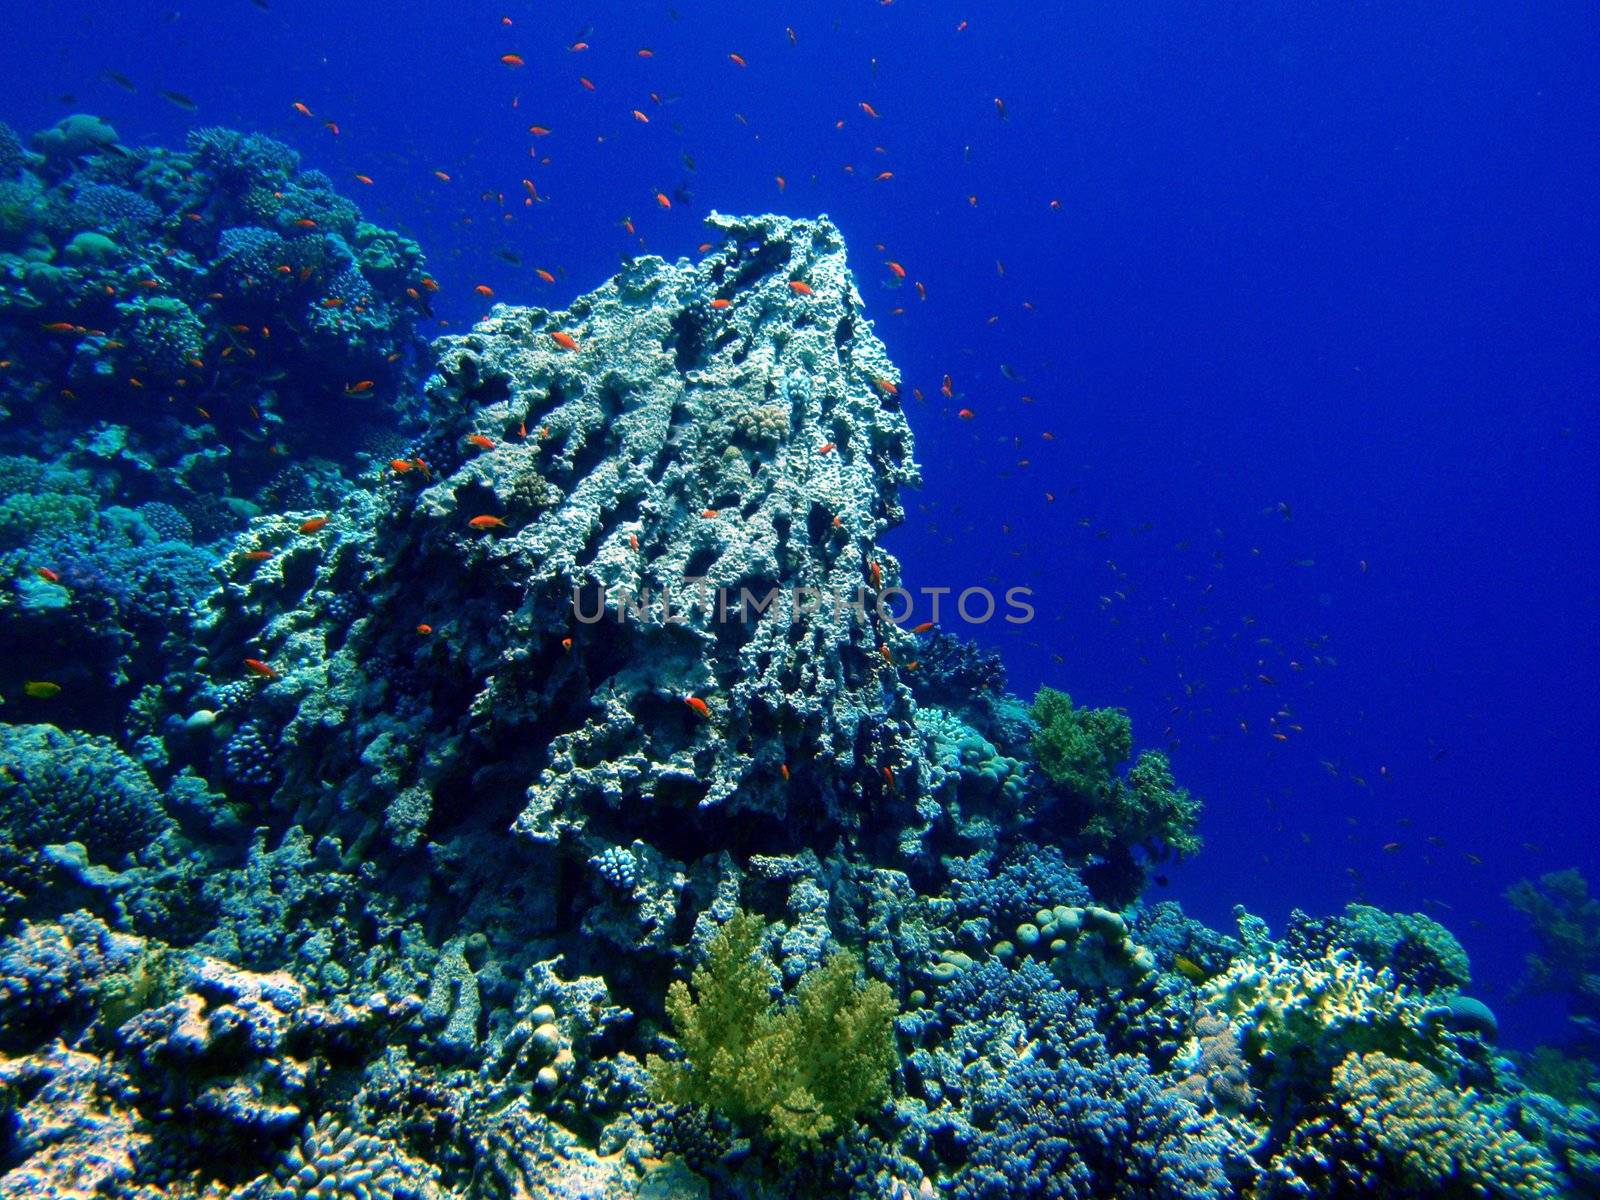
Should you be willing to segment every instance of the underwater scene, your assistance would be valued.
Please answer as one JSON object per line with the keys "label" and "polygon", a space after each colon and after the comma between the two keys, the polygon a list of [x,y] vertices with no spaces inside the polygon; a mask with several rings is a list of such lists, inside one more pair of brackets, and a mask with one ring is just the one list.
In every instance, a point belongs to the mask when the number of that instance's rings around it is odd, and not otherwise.
{"label": "underwater scene", "polygon": [[0,1187],[0,1200],[1252,1200],[1600,1198],[1600,20],[1587,4],[953,4],[898,0],[773,4],[144,0],[9,7],[0,46]]}

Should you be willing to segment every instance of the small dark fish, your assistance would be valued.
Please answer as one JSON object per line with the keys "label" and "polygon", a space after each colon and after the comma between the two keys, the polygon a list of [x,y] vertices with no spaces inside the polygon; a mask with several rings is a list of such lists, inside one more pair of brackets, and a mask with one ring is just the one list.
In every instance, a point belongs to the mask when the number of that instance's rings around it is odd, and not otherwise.
{"label": "small dark fish", "polygon": [[194,100],[183,93],[171,90],[162,90],[159,95],[174,105],[187,111],[197,111],[198,105]]}
{"label": "small dark fish", "polygon": [[495,251],[496,256],[513,266],[522,266],[522,261],[519,256],[509,249],[499,249]]}
{"label": "small dark fish", "polygon": [[1018,371],[1009,364],[1001,363],[999,369],[1004,377],[1014,382],[1020,382],[1022,377]]}
{"label": "small dark fish", "polygon": [[688,171],[693,172],[696,170],[695,160],[686,152],[681,155],[683,164]]}
{"label": "small dark fish", "polygon": [[267,0],[251,0],[252,3],[262,11],[270,11],[270,5]]}
{"label": "small dark fish", "polygon": [[77,103],[77,98],[75,94],[69,93],[64,93],[56,96],[57,102],[66,105],[71,105]]}
{"label": "small dark fish", "polygon": [[129,93],[135,93],[137,89],[133,82],[125,75],[117,71],[107,68],[100,73],[102,78]]}

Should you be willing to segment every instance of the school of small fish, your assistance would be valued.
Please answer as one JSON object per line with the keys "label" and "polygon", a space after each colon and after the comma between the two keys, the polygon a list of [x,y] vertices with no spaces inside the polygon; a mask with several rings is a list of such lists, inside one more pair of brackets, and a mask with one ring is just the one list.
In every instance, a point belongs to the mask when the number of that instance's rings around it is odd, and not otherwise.
{"label": "school of small fish", "polygon": [[[1200,678],[1181,667],[1160,682],[1167,718],[1162,733],[1170,748],[1191,737],[1251,739],[1264,754],[1291,753],[1302,743],[1327,774],[1363,791],[1393,785],[1389,762],[1357,763],[1327,749],[1309,718],[1311,683],[1338,664],[1325,635],[1265,628],[1245,583],[1263,560],[1280,560],[1302,572],[1360,579],[1372,570],[1368,560],[1323,565],[1295,553],[1282,534],[1294,514],[1287,500],[1268,503],[1259,528],[1167,537],[1164,555],[1187,565],[1181,593],[1146,591],[1131,563],[1147,559],[1161,536],[1151,524],[1129,526],[1099,516],[1081,492],[1068,451],[1042,419],[1070,420],[1073,397],[1036,395],[1027,380],[1031,369],[964,347],[947,362],[910,360],[909,376],[929,379],[928,386],[874,380],[885,399],[898,400],[903,389],[928,421],[946,422],[970,472],[987,472],[1017,505],[1016,516],[992,526],[952,504],[922,503],[923,533],[939,542],[993,545],[997,563],[1050,563],[1063,557],[1048,546],[1070,535],[1100,562],[1090,601],[1107,627],[1147,623],[1158,609],[1165,615],[1161,645],[1136,645],[1143,668],[1229,648],[1238,666],[1232,678]],[[674,175],[643,182],[614,224],[627,236],[623,257],[646,250],[646,233],[681,236],[695,206],[690,127],[670,82],[687,65],[710,76],[727,117],[762,142],[756,113],[763,86],[790,98],[800,56],[823,47],[837,26],[774,23],[763,44],[701,47],[720,67],[685,63],[681,44],[641,38],[624,24],[552,39],[549,16],[484,15],[497,47],[483,59],[483,90],[508,113],[526,164],[517,177],[487,178],[477,157],[436,162],[362,144],[361,131],[335,113],[337,98],[285,96],[287,119],[337,140],[348,177],[365,188],[406,187],[425,179],[456,225],[491,240],[493,258],[548,288],[569,274],[553,253],[534,253],[535,235],[521,230],[562,192],[536,178],[557,175],[561,155],[575,153],[559,113],[573,101],[603,107],[611,126],[593,142],[621,158],[657,162],[644,149],[667,139],[676,150]],[[800,161],[763,143],[763,178],[773,201],[787,199],[834,171],[885,197],[929,164],[894,157],[893,140],[923,118],[865,94],[816,119],[850,139],[839,163]],[[908,318],[939,288],[957,293],[974,285],[960,270],[922,263],[880,241],[878,274],[891,318]],[[1027,138],[1033,115],[998,93],[972,108],[962,129],[950,131],[964,165],[974,164],[979,137]],[[1425,862],[1446,851],[1445,839],[1374,830],[1362,840],[1382,856],[1404,855],[1418,839]],[[981,175],[948,173],[949,201],[955,212],[981,208]],[[983,321],[987,327],[1036,320],[1040,308],[1027,296],[1012,295]],[[497,298],[495,283],[472,278],[463,262],[454,294],[480,312]],[[1072,205],[1043,179],[1027,181],[1042,212],[1070,215]],[[1064,665],[1071,640],[1047,635],[1024,638],[1029,648]],[[433,471],[420,457],[389,459],[392,476],[429,480]],[[554,329],[547,335],[559,351],[581,355],[583,330]],[[505,519],[487,512],[465,522],[479,535],[509,532]],[[485,433],[466,436],[463,451],[490,454],[501,444]],[[164,89],[154,93],[187,113],[201,106],[185,93]],[[107,68],[100,80],[127,93],[138,89],[130,75]],[[62,690],[51,681],[32,681],[26,697],[46,702]],[[976,37],[974,18],[949,21],[949,38]],[[798,302],[816,296],[811,281],[793,277],[787,286]],[[378,386],[371,378],[343,383],[346,396],[363,396]],[[266,661],[247,659],[244,668],[262,679],[278,677]],[[59,322],[44,329],[68,339],[94,332]],[[313,537],[330,519],[319,515],[298,525],[298,534]],[[1012,287],[1003,258],[991,264],[1003,296]],[[713,716],[703,699],[688,696],[685,705],[704,720]],[[264,547],[244,554],[247,563],[266,563],[277,551]],[[723,294],[709,303],[713,310],[732,310],[740,298]],[[866,65],[869,92],[883,64],[876,55]],[[53,568],[40,565],[36,577],[66,587]],[[429,277],[419,305],[444,286]],[[625,68],[603,54],[625,45]],[[815,446],[818,457],[839,452],[833,441]],[[1442,760],[1449,747],[1431,746],[1430,760]],[[133,285],[157,291],[161,281],[149,278]],[[1034,566],[1034,579],[1048,580],[1051,568]],[[239,337],[271,336],[242,325]],[[908,283],[914,304],[897,300]],[[707,508],[703,520],[726,519]]]}

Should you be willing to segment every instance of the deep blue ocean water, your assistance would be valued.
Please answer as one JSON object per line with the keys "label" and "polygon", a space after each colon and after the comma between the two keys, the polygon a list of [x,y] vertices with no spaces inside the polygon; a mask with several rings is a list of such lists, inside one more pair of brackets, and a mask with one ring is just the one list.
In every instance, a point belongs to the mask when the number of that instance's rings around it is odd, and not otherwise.
{"label": "deep blue ocean water", "polygon": [[1333,912],[1352,899],[1434,915],[1460,935],[1514,1045],[1557,1033],[1557,1012],[1504,1001],[1530,940],[1500,894],[1516,879],[1567,866],[1598,873],[1595,747],[1600,718],[1600,433],[1593,414],[1600,383],[1600,23],[1586,4],[1041,6],[1028,4],[598,5],[210,0],[204,5],[15,5],[0,52],[5,121],[27,132],[77,110],[102,114],[129,144],[180,144],[186,129],[215,123],[289,141],[380,221],[419,238],[443,287],[434,305],[442,332],[468,325],[491,301],[561,304],[605,279],[630,253],[693,254],[708,210],[829,213],[845,232],[868,309],[900,370],[926,482],[890,543],[914,585],[1033,587],[1036,621],[974,631],[1004,652],[1016,691],[1051,682],[1083,702],[1126,706],[1139,745],[1170,746],[1178,779],[1206,799],[1204,855],[1167,873],[1167,892],[1222,927],[1238,902],[1280,926],[1291,907]]}

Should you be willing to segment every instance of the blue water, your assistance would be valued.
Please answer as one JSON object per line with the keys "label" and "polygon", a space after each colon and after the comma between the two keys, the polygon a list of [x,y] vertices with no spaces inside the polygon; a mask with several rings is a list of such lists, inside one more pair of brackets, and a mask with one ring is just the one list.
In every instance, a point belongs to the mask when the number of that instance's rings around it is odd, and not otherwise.
{"label": "blue water", "polygon": [[[1007,3],[948,5],[541,5],[213,0],[205,5],[46,6],[6,23],[4,120],[26,132],[80,109],[105,115],[129,144],[180,144],[186,128],[212,123],[265,132],[291,143],[380,222],[413,234],[428,250],[441,332],[469,324],[491,301],[560,304],[604,280],[629,253],[692,254],[708,210],[830,213],[850,241],[860,289],[899,368],[926,481],[890,544],[914,585],[1033,587],[1036,621],[974,632],[1004,650],[1015,691],[1049,681],[1084,702],[1128,707],[1139,745],[1170,745],[1179,779],[1206,799],[1204,855],[1167,873],[1167,889],[1200,918],[1225,926],[1237,901],[1280,925],[1292,907],[1332,912],[1352,898],[1437,916],[1461,936],[1514,1044],[1537,1042],[1556,1014],[1504,1001],[1530,942],[1500,893],[1517,878],[1572,865],[1597,874],[1595,732],[1600,725],[1600,435],[1593,416],[1599,381],[1600,24],[1587,4],[1057,6]],[[165,88],[193,98],[192,113],[157,94]]]}

